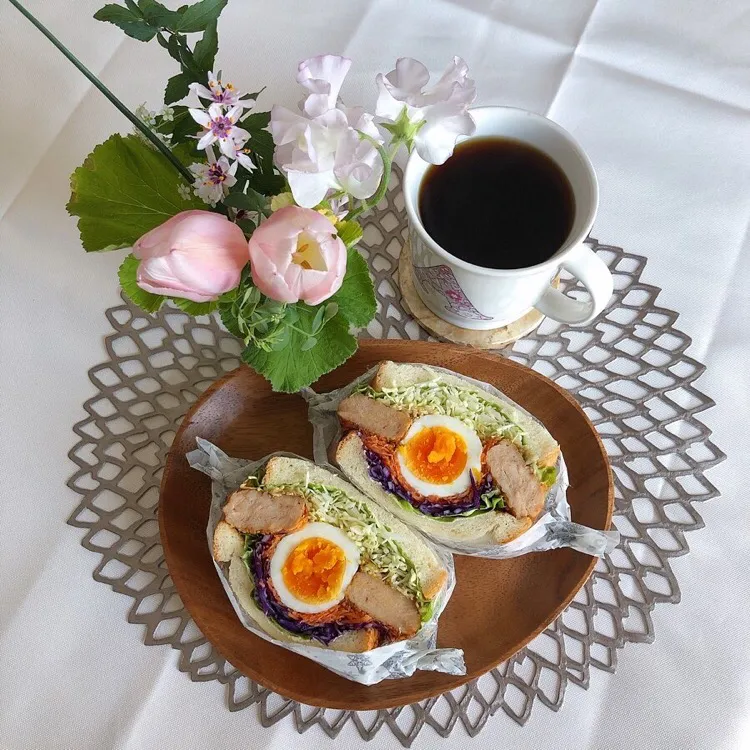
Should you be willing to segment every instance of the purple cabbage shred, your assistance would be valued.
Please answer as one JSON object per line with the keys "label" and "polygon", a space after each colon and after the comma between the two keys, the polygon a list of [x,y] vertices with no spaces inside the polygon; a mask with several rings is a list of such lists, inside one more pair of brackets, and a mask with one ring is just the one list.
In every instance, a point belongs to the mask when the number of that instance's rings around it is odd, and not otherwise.
{"label": "purple cabbage shred", "polygon": [[426,515],[437,517],[447,517],[460,515],[481,508],[481,496],[493,489],[492,477],[488,474],[478,486],[470,472],[471,490],[466,497],[455,503],[433,502],[426,500],[416,500],[407,489],[402,486],[394,477],[379,455],[373,451],[365,448],[365,453],[370,477],[379,484],[386,491],[395,495]]}
{"label": "purple cabbage shred", "polygon": [[377,623],[358,623],[346,624],[328,623],[316,625],[312,625],[299,620],[294,617],[291,610],[278,601],[269,586],[269,565],[264,553],[273,539],[273,535],[264,535],[254,546],[251,552],[250,559],[255,586],[254,595],[256,602],[265,615],[289,632],[314,639],[326,645],[342,634],[348,631],[366,628],[375,628],[382,630]]}

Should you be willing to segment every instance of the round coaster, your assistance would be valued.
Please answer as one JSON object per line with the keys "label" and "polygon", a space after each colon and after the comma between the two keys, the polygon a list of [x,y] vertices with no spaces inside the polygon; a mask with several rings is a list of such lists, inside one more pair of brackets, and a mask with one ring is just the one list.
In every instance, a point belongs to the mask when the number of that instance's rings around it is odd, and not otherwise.
{"label": "round coaster", "polygon": [[[408,311],[417,321],[427,331],[441,339],[482,349],[496,349],[509,345],[536,329],[544,318],[543,314],[533,309],[519,319],[502,327],[485,330],[475,330],[460,328],[440,318],[428,308],[421,299],[415,286],[409,240],[404,243],[399,259],[398,268],[399,285],[405,305]],[[552,281],[555,288],[559,287],[559,276]]]}

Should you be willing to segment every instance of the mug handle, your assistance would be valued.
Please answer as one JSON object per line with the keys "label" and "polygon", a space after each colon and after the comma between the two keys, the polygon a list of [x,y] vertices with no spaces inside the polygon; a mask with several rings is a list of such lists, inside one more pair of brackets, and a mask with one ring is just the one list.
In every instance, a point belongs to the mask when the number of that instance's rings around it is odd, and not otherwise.
{"label": "mug handle", "polygon": [[590,300],[582,301],[573,299],[551,286],[547,287],[534,307],[547,316],[557,321],[569,324],[581,325],[589,323],[599,315],[607,305],[612,295],[614,286],[612,274],[603,260],[584,244],[580,244],[573,249],[561,265],[566,270],[583,284],[590,296]]}

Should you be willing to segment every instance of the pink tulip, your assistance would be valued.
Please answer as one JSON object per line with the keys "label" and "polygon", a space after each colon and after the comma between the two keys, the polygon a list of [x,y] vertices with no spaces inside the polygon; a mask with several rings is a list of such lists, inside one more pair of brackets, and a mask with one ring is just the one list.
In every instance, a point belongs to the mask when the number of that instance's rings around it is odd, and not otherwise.
{"label": "pink tulip", "polygon": [[249,249],[253,281],[262,293],[275,300],[292,304],[300,300],[315,306],[332,295],[341,287],[346,269],[347,252],[332,223],[319,213],[311,209],[294,206],[287,206],[275,212],[255,230],[249,242]]}
{"label": "pink tulip", "polygon": [[247,244],[242,230],[222,215],[211,211],[192,210],[179,213],[139,238],[133,246],[133,254],[141,260],[137,274],[137,285],[151,293],[189,299],[196,302],[205,302],[217,299],[219,295],[236,287],[239,283],[242,269],[247,261]]}

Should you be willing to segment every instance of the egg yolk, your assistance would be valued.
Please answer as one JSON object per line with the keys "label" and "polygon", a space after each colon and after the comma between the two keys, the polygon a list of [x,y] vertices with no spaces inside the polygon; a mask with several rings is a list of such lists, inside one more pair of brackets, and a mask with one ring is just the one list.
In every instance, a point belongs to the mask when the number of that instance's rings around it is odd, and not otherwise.
{"label": "egg yolk", "polygon": [[309,604],[319,604],[335,598],[340,591],[346,567],[346,557],[343,549],[329,540],[321,537],[311,537],[302,541],[294,548],[285,561],[282,568],[283,580],[290,591],[299,599]]}
{"label": "egg yolk", "polygon": [[444,426],[424,427],[403,445],[400,449],[410,471],[421,480],[434,484],[447,484],[459,477],[465,469],[467,461],[467,446],[464,438]]}

